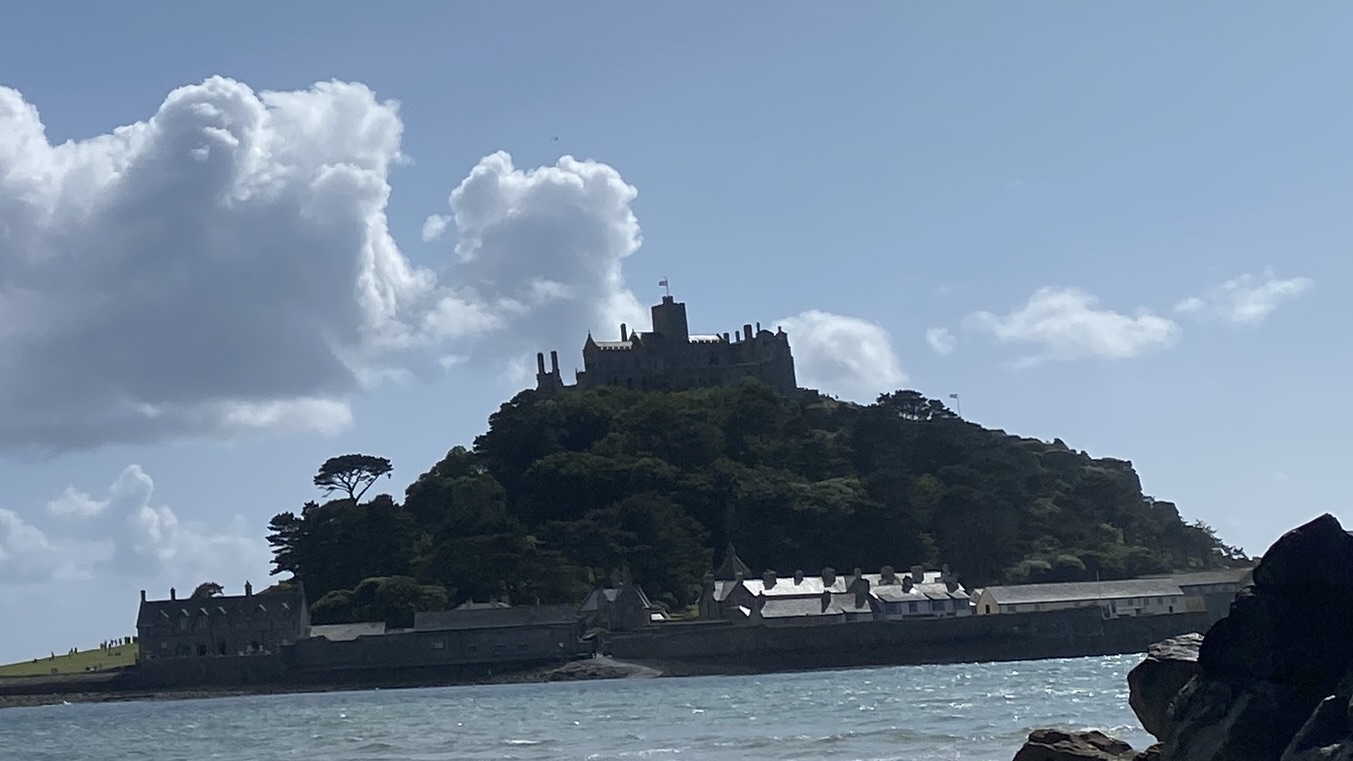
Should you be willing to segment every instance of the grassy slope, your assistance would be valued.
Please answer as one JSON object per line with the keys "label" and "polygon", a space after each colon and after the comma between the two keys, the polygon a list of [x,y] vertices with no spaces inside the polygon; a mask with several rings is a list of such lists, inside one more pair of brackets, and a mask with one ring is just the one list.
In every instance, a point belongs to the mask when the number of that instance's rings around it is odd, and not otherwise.
{"label": "grassy slope", "polygon": [[132,644],[109,648],[105,650],[97,649],[66,655],[58,655],[53,658],[47,657],[0,666],[0,678],[10,677],[43,676],[54,674],[77,674],[84,673],[93,667],[97,670],[105,670],[125,667],[136,663],[138,645]]}

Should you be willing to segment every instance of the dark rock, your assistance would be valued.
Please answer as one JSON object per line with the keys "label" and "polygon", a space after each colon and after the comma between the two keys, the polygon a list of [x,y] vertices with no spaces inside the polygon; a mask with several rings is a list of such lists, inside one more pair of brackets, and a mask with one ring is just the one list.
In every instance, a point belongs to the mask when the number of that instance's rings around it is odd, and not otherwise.
{"label": "dark rock", "polygon": [[1199,673],[1174,698],[1167,713],[1168,731],[1160,757],[1161,761],[1291,761],[1346,758],[1349,736],[1349,693],[1353,683],[1353,631],[1353,539],[1331,515],[1325,515],[1285,534],[1267,551],[1253,575],[1255,584],[1238,594],[1227,617],[1212,627],[1198,649]]}
{"label": "dark rock", "polygon": [[1074,733],[1051,729],[1039,729],[1031,732],[1026,742],[1015,755],[1013,761],[1131,761],[1137,755],[1129,744],[1096,731]]}
{"label": "dark rock", "polygon": [[1160,761],[1276,761],[1291,738],[1302,725],[1309,714],[1310,703],[1293,688],[1265,682],[1217,678],[1203,674],[1190,681],[1172,703],[1170,708],[1171,732],[1165,739]]}
{"label": "dark rock", "polygon": [[1129,672],[1127,679],[1130,692],[1129,703],[1145,730],[1158,739],[1168,736],[1170,728],[1168,709],[1172,700],[1199,671],[1198,654],[1204,636],[1195,632],[1176,637],[1151,645],[1146,658]]}
{"label": "dark rock", "polygon": [[1309,593],[1314,588],[1334,588],[1353,589],[1353,536],[1346,532],[1335,517],[1327,513],[1283,535],[1263,556],[1253,574],[1254,584],[1263,591]]}
{"label": "dark rock", "polygon": [[1346,761],[1353,760],[1353,744],[1350,740],[1349,701],[1341,696],[1334,695],[1323,700],[1298,732],[1281,757],[1281,761]]}
{"label": "dark rock", "polygon": [[1163,743],[1156,743],[1141,751],[1132,758],[1132,761],[1159,761],[1163,748]]}

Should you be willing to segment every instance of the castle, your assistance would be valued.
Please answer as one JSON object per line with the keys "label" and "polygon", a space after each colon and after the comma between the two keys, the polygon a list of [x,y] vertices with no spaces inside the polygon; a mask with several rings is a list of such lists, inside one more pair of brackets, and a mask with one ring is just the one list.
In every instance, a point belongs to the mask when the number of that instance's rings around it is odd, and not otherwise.
{"label": "castle", "polygon": [[[755,378],[781,392],[790,393],[797,388],[794,365],[787,334],[781,328],[774,332],[746,323],[740,333],[693,335],[689,332],[685,303],[675,301],[669,293],[660,303],[651,307],[652,331],[631,333],[622,322],[618,341],[595,341],[590,332],[583,346],[584,370],[576,372],[576,387],[582,389],[616,386],[639,390],[674,390],[736,384],[744,378]],[[546,370],[544,353],[537,353],[537,390],[548,394],[566,388],[559,369],[557,351],[550,351],[550,370]]]}

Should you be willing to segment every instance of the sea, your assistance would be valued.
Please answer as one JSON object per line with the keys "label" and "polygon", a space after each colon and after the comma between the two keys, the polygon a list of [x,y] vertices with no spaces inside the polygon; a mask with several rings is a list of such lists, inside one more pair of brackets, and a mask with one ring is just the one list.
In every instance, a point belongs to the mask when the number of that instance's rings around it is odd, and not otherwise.
{"label": "sea", "polygon": [[1151,743],[1129,707],[1126,674],[1142,656],[1125,656],[1004,663],[897,667],[751,676],[660,678],[237,697],[211,699],[74,704],[0,710],[0,759],[19,761],[205,761],[276,761],[284,759],[335,761],[439,761],[451,759],[539,759],[860,760],[916,760],[949,759],[1009,761],[1033,728],[1099,729],[1143,748]]}

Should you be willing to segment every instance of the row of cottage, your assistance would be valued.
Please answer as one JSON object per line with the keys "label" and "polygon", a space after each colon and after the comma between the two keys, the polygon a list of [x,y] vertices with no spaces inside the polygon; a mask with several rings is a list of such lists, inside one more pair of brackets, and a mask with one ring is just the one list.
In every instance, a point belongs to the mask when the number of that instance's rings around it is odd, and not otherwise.
{"label": "row of cottage", "polygon": [[770,570],[756,577],[730,546],[720,566],[705,577],[699,612],[702,618],[773,624],[795,624],[1042,612],[1069,608],[1099,606],[1106,618],[1206,611],[1214,621],[1225,616],[1236,591],[1248,581],[1250,569],[1228,569],[1125,580],[992,586],[966,590],[946,564],[937,571],[914,565],[906,574],[886,565],[877,573],[863,573],[858,567],[847,576],[825,567],[817,577],[799,572],[785,578]]}
{"label": "row of cottage", "polygon": [[[573,655],[586,647],[586,633],[597,630],[633,631],[663,624],[669,615],[628,578],[616,578],[609,588],[593,590],[580,605],[509,606],[504,603],[468,603],[454,610],[417,613],[412,630],[390,630],[381,622],[311,626],[304,590],[278,586],[256,595],[247,583],[243,595],[179,599],[172,589],[168,600],[142,600],[137,622],[141,659],[266,654],[306,640],[338,643],[396,634],[418,635],[401,641],[427,640],[429,648],[455,650],[489,659],[550,653]],[[856,621],[1031,613],[1098,605],[1106,618],[1207,611],[1214,621],[1224,616],[1237,589],[1248,582],[1248,569],[1237,569],[1118,581],[992,586],[968,591],[946,565],[935,571],[916,565],[901,574],[886,565],[877,573],[838,574],[829,567],[812,577],[799,571],[785,578],[771,571],[755,576],[730,545],[721,565],[706,575],[699,605],[699,618],[745,625],[811,625]]]}

